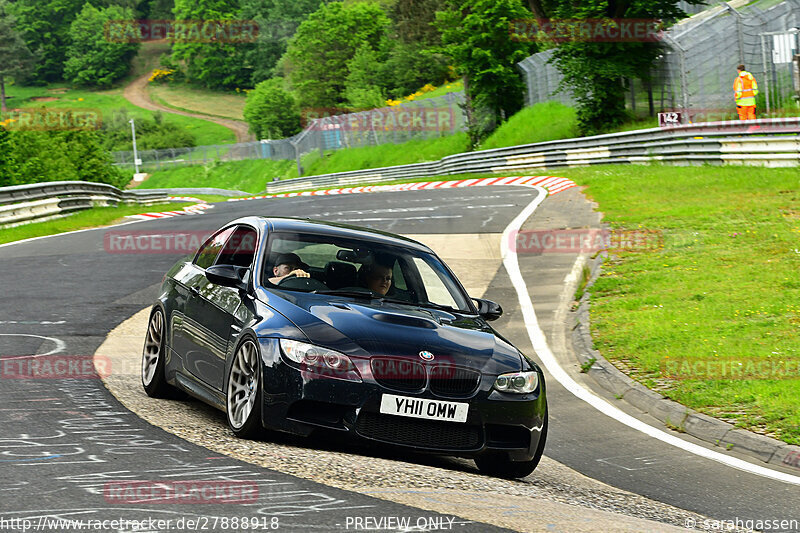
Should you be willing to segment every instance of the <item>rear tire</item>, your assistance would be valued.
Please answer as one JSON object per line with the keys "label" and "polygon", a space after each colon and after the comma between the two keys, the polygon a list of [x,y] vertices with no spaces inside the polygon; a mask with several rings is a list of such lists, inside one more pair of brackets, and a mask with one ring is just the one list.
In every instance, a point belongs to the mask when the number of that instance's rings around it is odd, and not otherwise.
{"label": "rear tire", "polygon": [[519,462],[510,460],[507,453],[501,452],[487,452],[473,459],[481,473],[488,475],[509,479],[520,479],[528,476],[534,471],[541,459],[545,445],[548,428],[548,416],[546,411],[541,434],[536,451],[532,460]]}
{"label": "rear tire", "polygon": [[258,347],[255,341],[248,337],[236,349],[229,371],[226,388],[226,417],[230,428],[237,437],[251,439],[258,437],[262,433],[261,418],[261,403],[262,399],[260,373],[261,363]]}

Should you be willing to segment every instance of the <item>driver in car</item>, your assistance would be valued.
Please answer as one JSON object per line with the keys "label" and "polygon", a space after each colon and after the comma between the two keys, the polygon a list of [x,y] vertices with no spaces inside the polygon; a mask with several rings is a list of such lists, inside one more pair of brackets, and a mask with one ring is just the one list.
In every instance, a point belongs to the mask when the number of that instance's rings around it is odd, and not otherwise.
{"label": "driver in car", "polygon": [[295,253],[285,253],[278,256],[273,271],[274,277],[269,278],[270,283],[277,284],[281,281],[289,276],[293,275],[300,278],[307,278],[311,275],[306,271],[309,267]]}

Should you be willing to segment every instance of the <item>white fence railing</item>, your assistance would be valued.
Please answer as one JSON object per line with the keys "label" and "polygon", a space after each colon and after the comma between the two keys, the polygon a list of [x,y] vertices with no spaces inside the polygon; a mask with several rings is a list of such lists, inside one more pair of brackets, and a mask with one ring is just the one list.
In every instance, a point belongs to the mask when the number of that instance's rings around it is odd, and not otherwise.
{"label": "white fence railing", "polygon": [[110,185],[79,181],[60,181],[58,182],[46,182],[0,188],[0,226],[7,227],[36,220],[42,220],[59,217],[71,212],[90,208],[96,205],[116,205],[120,203],[133,203],[145,205],[166,201],[168,196],[166,191],[158,190],[134,191],[123,191]]}

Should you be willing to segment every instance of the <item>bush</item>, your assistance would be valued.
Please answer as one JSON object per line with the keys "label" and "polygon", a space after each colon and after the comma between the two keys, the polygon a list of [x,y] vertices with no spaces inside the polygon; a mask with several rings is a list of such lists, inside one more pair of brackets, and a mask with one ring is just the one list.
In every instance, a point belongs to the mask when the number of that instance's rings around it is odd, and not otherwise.
{"label": "bush", "polygon": [[[162,113],[155,112],[152,119],[140,117],[135,118],[137,145],[139,150],[190,147],[196,146],[196,139],[193,134],[177,124],[164,120]],[[112,113],[108,119],[104,121],[102,129],[103,133],[103,145],[106,150],[113,151],[128,151],[132,149],[131,127],[129,121],[131,117],[125,108]]]}
{"label": "bush", "polygon": [[78,180],[105,183],[119,187],[126,185],[127,178],[114,166],[108,153],[102,148],[100,136],[95,131],[8,131],[0,126],[0,186],[7,186],[50,181],[71,180]]}
{"label": "bush", "polygon": [[283,80],[279,78],[272,78],[256,85],[255,89],[248,93],[243,113],[252,133],[259,139],[277,139],[291,136],[301,131],[301,117],[294,97],[283,88]]}

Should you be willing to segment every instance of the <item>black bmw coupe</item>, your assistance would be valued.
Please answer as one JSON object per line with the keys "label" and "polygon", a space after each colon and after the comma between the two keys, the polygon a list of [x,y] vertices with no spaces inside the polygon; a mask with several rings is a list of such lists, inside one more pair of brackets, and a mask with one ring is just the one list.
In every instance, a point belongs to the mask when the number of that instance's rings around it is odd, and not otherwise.
{"label": "black bmw coupe", "polygon": [[530,475],[541,458],[547,434],[547,407],[542,369],[488,325],[503,312],[496,302],[469,297],[452,272],[429,248],[413,240],[388,233],[345,225],[286,218],[245,217],[231,222],[210,236],[193,257],[175,264],[166,275],[149,319],[142,362],[142,382],[147,395],[164,398],[179,389],[226,412],[229,426],[238,437],[255,437],[263,428],[307,435],[318,429],[338,431],[362,439],[420,451],[473,458],[482,473],[514,478]]}

